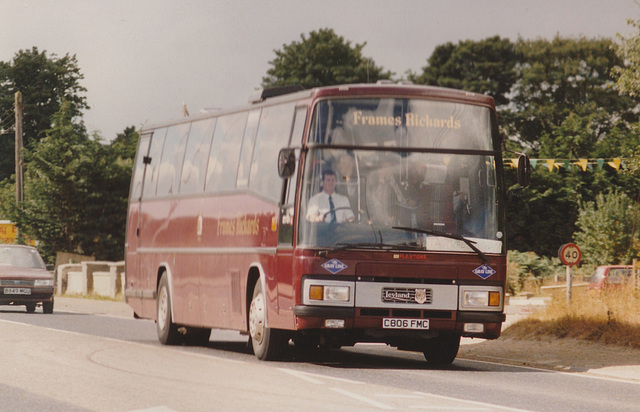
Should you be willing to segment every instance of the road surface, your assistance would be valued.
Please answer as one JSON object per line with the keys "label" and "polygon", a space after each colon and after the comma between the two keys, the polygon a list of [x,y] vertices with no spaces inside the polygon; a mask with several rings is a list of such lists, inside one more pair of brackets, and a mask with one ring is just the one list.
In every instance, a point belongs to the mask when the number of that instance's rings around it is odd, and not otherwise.
{"label": "road surface", "polygon": [[446,410],[477,411],[633,411],[640,405],[640,382],[598,378],[581,375],[458,359],[449,368],[435,369],[428,367],[421,354],[397,351],[382,345],[362,345],[337,351],[301,354],[292,349],[281,362],[260,362],[250,353],[244,337],[235,332],[215,331],[206,347],[169,347],[158,344],[154,322],[126,317],[69,311],[58,304],[54,315],[24,313],[24,308],[0,307],[0,411],[30,410],[51,411],[144,411],[151,412],[214,411],[278,411],[301,410],[305,411]]}

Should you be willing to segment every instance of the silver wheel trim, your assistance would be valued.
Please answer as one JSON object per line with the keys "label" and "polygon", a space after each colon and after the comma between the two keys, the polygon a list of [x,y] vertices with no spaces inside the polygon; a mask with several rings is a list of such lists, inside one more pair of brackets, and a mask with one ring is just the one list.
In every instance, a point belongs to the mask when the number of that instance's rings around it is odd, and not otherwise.
{"label": "silver wheel trim", "polygon": [[158,299],[158,306],[157,321],[159,326],[161,330],[165,329],[167,321],[169,315],[168,300],[168,293],[166,288],[162,287],[159,294]]}
{"label": "silver wheel trim", "polygon": [[264,337],[265,313],[265,309],[264,298],[262,292],[253,298],[250,306],[249,321],[250,334],[253,340],[260,344]]}

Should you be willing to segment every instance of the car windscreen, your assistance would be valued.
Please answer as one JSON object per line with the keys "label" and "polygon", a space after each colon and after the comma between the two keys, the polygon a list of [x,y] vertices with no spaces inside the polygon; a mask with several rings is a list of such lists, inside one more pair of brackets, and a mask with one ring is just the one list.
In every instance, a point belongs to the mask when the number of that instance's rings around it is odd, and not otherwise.
{"label": "car windscreen", "polygon": [[45,266],[36,249],[17,247],[0,247],[0,265],[27,268],[32,268],[45,269]]}

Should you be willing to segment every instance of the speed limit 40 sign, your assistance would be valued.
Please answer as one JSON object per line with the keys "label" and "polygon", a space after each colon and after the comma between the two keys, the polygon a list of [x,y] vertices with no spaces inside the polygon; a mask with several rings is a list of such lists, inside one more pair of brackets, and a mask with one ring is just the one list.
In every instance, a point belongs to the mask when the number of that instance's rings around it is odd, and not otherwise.
{"label": "speed limit 40 sign", "polygon": [[581,252],[580,248],[576,245],[572,243],[568,243],[561,246],[558,253],[560,259],[561,259],[562,263],[568,266],[574,266],[580,263],[581,257]]}

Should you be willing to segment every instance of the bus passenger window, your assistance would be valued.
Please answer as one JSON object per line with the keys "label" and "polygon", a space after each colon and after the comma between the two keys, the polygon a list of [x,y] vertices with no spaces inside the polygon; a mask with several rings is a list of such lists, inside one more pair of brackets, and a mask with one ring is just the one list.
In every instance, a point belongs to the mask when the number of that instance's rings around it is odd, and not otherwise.
{"label": "bus passenger window", "polygon": [[291,132],[294,112],[294,102],[290,104],[267,107],[262,110],[251,167],[249,183],[250,189],[275,201],[279,200],[281,196],[282,180],[279,176],[276,162],[280,149],[287,146]]}
{"label": "bus passenger window", "polygon": [[183,167],[180,188],[180,193],[186,194],[202,192],[204,185],[206,169],[212,137],[216,118],[195,122],[192,124],[187,145]]}
{"label": "bus passenger window", "polygon": [[255,143],[256,136],[261,110],[257,109],[249,113],[248,120],[245,128],[238,169],[237,186],[239,188],[248,186],[249,174]]}
{"label": "bus passenger window", "polygon": [[137,156],[132,175],[133,175],[132,180],[130,198],[133,202],[139,200],[142,194],[142,186],[145,166],[144,159],[147,157],[152,133],[146,133],[141,136],[137,152]]}
{"label": "bus passenger window", "polygon": [[152,161],[146,166],[143,189],[143,198],[147,198],[154,197],[156,194],[158,175],[158,168],[159,166],[165,139],[167,129],[164,128],[154,131],[148,156]]}
{"label": "bus passenger window", "polygon": [[190,123],[173,126],[168,128],[162,155],[158,169],[158,182],[156,195],[161,196],[171,194],[177,194],[179,185],[187,138],[188,138]]}
{"label": "bus passenger window", "polygon": [[209,158],[206,180],[206,192],[222,191],[235,189],[239,158],[243,135],[247,119],[247,112],[219,117],[215,130]]}

